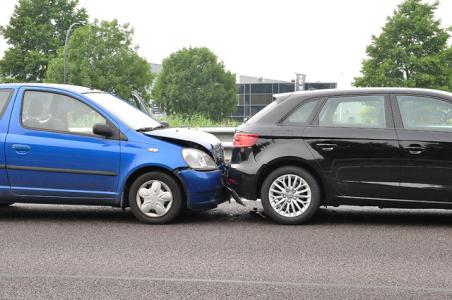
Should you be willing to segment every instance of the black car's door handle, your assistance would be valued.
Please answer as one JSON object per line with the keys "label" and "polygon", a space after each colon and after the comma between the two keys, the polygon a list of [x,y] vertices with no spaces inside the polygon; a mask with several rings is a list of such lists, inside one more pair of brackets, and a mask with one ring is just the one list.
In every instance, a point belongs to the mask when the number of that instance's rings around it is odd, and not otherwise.
{"label": "black car's door handle", "polygon": [[425,148],[418,144],[412,144],[403,148],[408,151],[411,154],[416,155],[420,154],[425,151]]}
{"label": "black car's door handle", "polygon": [[315,145],[324,151],[330,151],[334,150],[337,146],[336,144],[320,143]]}

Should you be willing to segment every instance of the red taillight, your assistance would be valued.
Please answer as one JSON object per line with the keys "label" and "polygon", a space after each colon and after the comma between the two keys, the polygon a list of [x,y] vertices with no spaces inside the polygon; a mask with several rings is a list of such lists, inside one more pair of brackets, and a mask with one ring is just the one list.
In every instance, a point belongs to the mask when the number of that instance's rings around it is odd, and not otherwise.
{"label": "red taillight", "polygon": [[238,183],[235,179],[231,178],[228,178],[228,183],[234,185],[236,185]]}
{"label": "red taillight", "polygon": [[237,148],[248,147],[249,147],[253,146],[256,142],[258,138],[258,135],[254,134],[242,133],[237,133],[234,135],[233,142],[233,146]]}

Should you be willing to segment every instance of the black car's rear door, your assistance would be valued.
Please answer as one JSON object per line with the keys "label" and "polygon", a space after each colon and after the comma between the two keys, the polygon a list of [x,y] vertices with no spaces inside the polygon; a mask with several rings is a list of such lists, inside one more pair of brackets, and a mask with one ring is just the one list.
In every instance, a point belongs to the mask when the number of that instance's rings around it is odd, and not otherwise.
{"label": "black car's rear door", "polygon": [[396,130],[400,140],[401,164],[400,197],[405,200],[411,200],[423,202],[452,202],[452,100],[443,98],[420,95],[396,94],[391,97],[395,119]]}
{"label": "black car's rear door", "polygon": [[303,134],[306,143],[319,165],[333,197],[341,201],[362,201],[363,197],[371,201],[378,200],[398,199],[399,171],[398,163],[399,155],[398,141],[394,126],[389,95],[381,94],[351,94],[330,97],[324,100],[324,104],[318,116],[311,125],[306,128]]}

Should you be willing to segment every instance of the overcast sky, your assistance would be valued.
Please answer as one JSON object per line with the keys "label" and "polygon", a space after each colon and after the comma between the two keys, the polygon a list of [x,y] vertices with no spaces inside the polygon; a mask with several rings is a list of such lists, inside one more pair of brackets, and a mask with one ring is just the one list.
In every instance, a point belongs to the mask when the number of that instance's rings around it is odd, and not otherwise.
{"label": "overcast sky", "polygon": [[[355,76],[359,75],[362,60],[365,56],[366,46],[370,43],[372,34],[379,34],[387,18],[402,0],[272,0],[155,0],[151,1],[135,0],[80,0],[80,5],[86,8],[91,18],[105,19],[110,20],[116,18],[122,23],[130,23],[135,29],[135,43],[140,46],[139,53],[151,62],[159,63],[171,53],[183,47],[194,46],[206,46],[215,52],[224,63],[227,69],[239,74],[285,80],[293,79],[295,72],[307,74],[307,81],[329,81],[338,82],[340,87],[348,87]],[[441,0],[437,16],[442,20],[444,27],[452,25],[452,0]],[[6,25],[18,0],[0,0],[0,25]],[[0,57],[7,46],[4,40],[0,39]]]}

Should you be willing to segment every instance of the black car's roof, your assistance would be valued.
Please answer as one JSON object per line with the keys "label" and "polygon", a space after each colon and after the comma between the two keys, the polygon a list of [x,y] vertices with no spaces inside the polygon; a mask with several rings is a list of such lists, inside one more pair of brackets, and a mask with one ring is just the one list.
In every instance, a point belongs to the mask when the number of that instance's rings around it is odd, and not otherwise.
{"label": "black car's roof", "polygon": [[354,88],[350,89],[331,89],[308,91],[303,91],[287,93],[273,95],[277,98],[285,98],[289,96],[327,96],[336,95],[355,94],[378,93],[390,93],[417,94],[437,96],[443,96],[452,97],[452,93],[444,91],[430,89],[410,88]]}

